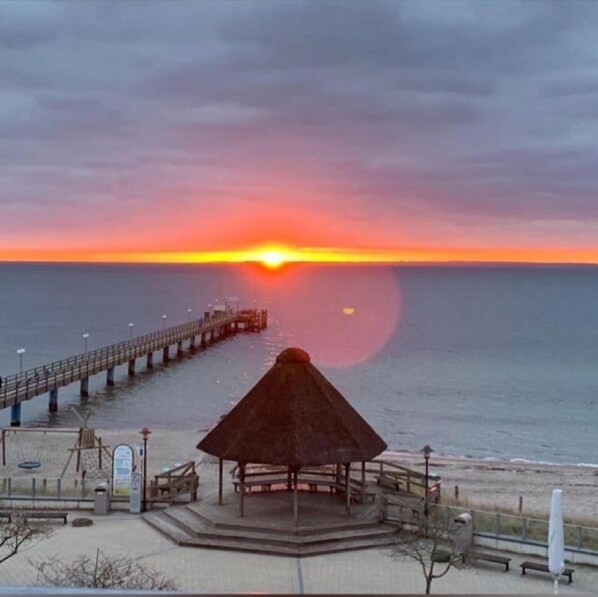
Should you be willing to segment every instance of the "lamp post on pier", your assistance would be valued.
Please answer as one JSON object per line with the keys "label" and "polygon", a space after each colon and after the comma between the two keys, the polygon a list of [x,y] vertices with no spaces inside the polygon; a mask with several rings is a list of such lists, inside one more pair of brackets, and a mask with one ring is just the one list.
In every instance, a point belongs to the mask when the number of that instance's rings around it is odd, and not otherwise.
{"label": "lamp post on pier", "polygon": [[163,314],[162,317],[162,329],[165,329],[166,325],[167,314]]}
{"label": "lamp post on pier", "polygon": [[188,317],[190,321],[192,314],[192,310],[193,312],[192,308],[188,308],[187,311]]}
{"label": "lamp post on pier", "polygon": [[133,332],[134,324],[135,323],[131,322],[129,324],[128,322],[129,332],[129,339],[132,339],[133,337]]}
{"label": "lamp post on pier", "polygon": [[90,334],[86,332],[82,334],[82,337],[84,341],[84,352],[87,353],[88,351],[88,340],[90,336]]}
{"label": "lamp post on pier", "polygon": [[20,371],[21,374],[23,371],[23,356],[26,352],[25,348],[20,348],[18,349],[17,349],[16,353],[19,357]]}
{"label": "lamp post on pier", "polygon": [[143,485],[142,506],[142,510],[144,513],[147,509],[147,505],[146,490],[147,485],[146,481],[147,473],[147,443],[149,436],[152,432],[145,426],[140,432],[143,442]]}

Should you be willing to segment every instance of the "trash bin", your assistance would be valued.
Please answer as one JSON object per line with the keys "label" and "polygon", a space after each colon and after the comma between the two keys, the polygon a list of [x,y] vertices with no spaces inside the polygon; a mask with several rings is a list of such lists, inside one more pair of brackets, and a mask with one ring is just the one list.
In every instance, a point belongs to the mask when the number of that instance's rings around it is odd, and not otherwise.
{"label": "trash bin", "polygon": [[95,487],[94,494],[94,513],[100,515],[105,515],[109,513],[110,509],[110,493],[108,490],[108,483],[103,483]]}
{"label": "trash bin", "polygon": [[453,549],[454,553],[464,555],[469,550],[473,543],[473,521],[471,515],[468,513],[462,513],[454,519],[455,526],[454,539],[454,544]]}

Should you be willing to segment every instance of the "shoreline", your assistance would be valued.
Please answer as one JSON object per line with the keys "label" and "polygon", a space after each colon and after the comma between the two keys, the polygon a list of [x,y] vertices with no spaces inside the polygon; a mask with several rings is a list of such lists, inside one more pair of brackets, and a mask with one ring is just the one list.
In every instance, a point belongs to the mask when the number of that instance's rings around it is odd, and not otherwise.
{"label": "shoreline", "polygon": [[[575,463],[565,463],[535,460],[522,457],[509,458],[491,457],[480,457],[468,455],[458,456],[460,455],[440,454],[433,453],[431,460],[450,463],[481,463],[509,465],[538,466],[574,468],[593,469],[598,469],[598,463],[587,463],[583,462]],[[423,458],[421,453],[404,450],[387,450],[383,453],[391,458],[415,460]]]}

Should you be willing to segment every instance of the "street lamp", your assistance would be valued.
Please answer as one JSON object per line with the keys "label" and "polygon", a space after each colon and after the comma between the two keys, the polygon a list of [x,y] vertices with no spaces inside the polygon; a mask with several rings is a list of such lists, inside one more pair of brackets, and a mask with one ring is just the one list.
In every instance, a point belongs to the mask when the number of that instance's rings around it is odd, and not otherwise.
{"label": "street lamp", "polygon": [[26,352],[25,348],[18,348],[16,352],[19,357],[20,365],[20,373],[24,372],[23,371],[23,356]]}
{"label": "street lamp", "polygon": [[143,484],[142,507],[142,511],[144,512],[147,510],[146,493],[147,462],[147,441],[151,432],[146,426],[140,432],[143,442]]}
{"label": "street lamp", "polygon": [[428,515],[428,504],[429,482],[429,459],[431,454],[434,450],[427,444],[422,448],[421,452],[424,456],[425,462],[425,491],[424,514],[427,523]]}
{"label": "street lamp", "polygon": [[133,337],[133,332],[134,324],[135,323],[131,322],[129,324],[128,322],[129,332],[129,338],[132,339]]}
{"label": "street lamp", "polygon": [[82,337],[84,341],[84,352],[87,353],[88,349],[88,340],[90,336],[90,334],[88,333],[84,333],[83,332]]}
{"label": "street lamp", "polygon": [[166,323],[167,315],[163,313],[162,318],[163,329],[165,329],[166,325]]}

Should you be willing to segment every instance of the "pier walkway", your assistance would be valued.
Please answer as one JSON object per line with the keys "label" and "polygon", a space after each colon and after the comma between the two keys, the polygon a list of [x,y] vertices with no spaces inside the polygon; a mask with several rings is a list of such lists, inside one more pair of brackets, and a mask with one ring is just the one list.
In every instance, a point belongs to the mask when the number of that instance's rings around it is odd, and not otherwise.
{"label": "pier walkway", "polygon": [[105,371],[107,385],[114,385],[114,371],[117,366],[128,364],[128,375],[135,375],[136,360],[145,356],[147,369],[152,369],[154,362],[154,352],[162,350],[162,362],[167,362],[170,358],[170,346],[176,346],[176,355],[182,355],[186,341],[189,351],[193,353],[240,331],[253,331],[258,332],[267,327],[267,311],[254,309],[235,312],[231,310],[211,313],[206,312],[203,318],[178,325],[54,362],[4,377],[0,390],[0,409],[11,408],[11,426],[20,426],[21,410],[21,403],[49,392],[49,412],[56,412],[58,408],[58,388],[80,381],[80,392],[82,397],[89,396],[89,377]]}

